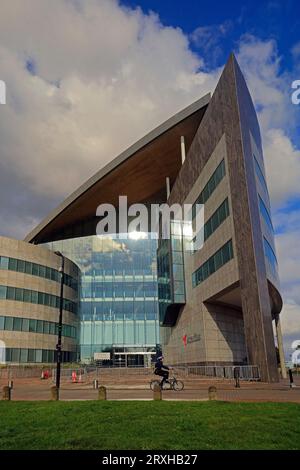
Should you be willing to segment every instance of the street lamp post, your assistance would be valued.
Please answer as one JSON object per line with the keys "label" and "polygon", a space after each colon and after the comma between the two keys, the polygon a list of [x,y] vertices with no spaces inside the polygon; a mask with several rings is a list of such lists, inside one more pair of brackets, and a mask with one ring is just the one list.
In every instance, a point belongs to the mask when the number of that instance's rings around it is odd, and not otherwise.
{"label": "street lamp post", "polygon": [[56,381],[56,386],[59,391],[60,385],[61,372],[62,352],[62,327],[63,305],[63,300],[64,278],[65,257],[59,252],[58,251],[54,253],[61,257],[61,266],[59,270],[61,274],[60,295],[59,317],[58,328],[58,339],[56,347],[57,355]]}

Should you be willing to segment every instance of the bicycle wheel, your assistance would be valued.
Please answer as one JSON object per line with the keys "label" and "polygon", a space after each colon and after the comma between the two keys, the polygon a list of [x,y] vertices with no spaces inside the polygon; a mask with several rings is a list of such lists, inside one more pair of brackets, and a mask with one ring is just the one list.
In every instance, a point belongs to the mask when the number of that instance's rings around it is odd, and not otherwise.
{"label": "bicycle wheel", "polygon": [[173,390],[178,391],[182,391],[184,387],[184,383],[182,381],[178,380],[176,380],[175,382],[174,380],[173,386]]}
{"label": "bicycle wheel", "polygon": [[156,383],[159,387],[160,385],[160,381],[158,380],[152,380],[150,383],[150,389],[153,390],[154,390],[154,386]]}

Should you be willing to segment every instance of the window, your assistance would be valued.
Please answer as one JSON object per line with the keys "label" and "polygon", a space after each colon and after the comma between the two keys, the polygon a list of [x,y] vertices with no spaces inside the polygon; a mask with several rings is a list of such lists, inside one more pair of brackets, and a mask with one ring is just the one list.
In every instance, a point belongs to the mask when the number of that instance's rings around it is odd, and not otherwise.
{"label": "window", "polygon": [[233,251],[232,240],[229,240],[225,245],[212,256],[193,273],[192,278],[193,287],[195,287],[202,282],[219,269],[230,260],[233,258]]}
{"label": "window", "polygon": [[13,326],[13,330],[16,331],[22,331],[22,318],[17,318],[16,316],[14,319]]}
{"label": "window", "polygon": [[43,333],[43,321],[39,320],[37,320],[37,328],[36,332],[39,333]]}
{"label": "window", "polygon": [[13,271],[17,271],[17,259],[11,258],[9,258],[9,264],[8,269]]}
{"label": "window", "polygon": [[7,297],[5,297],[9,300],[15,300],[15,288],[13,287],[7,287]]}
{"label": "window", "polygon": [[45,321],[42,323],[44,324],[43,327],[43,333],[45,334],[49,334],[50,330],[50,326],[49,322]]}
{"label": "window", "polygon": [[269,262],[273,271],[277,272],[278,268],[278,264],[276,256],[271,246],[267,240],[268,239],[264,238],[264,247],[265,255]]}
{"label": "window", "polygon": [[223,222],[229,215],[229,207],[228,200],[227,197],[205,224],[204,227],[204,241],[206,241]]}
{"label": "window", "polygon": [[22,327],[22,331],[27,332],[29,332],[29,319],[23,318]]}
{"label": "window", "polygon": [[[60,272],[52,268],[41,265],[27,261],[18,259],[1,256],[0,259],[0,269],[5,269],[18,272],[25,273],[30,275],[42,277],[56,282],[60,282]],[[65,273],[65,285],[66,285],[77,291],[78,289],[78,283],[76,279]]]}
{"label": "window", "polygon": [[0,269],[8,269],[9,263],[9,258],[1,256],[0,259]]}
{"label": "window", "polygon": [[22,350],[21,348],[20,358],[20,362],[25,363],[29,362],[28,361],[28,349],[23,348]]}
{"label": "window", "polygon": [[17,260],[17,271],[23,273],[25,272],[25,261],[23,260]]}
{"label": "window", "polygon": [[30,319],[29,322],[29,332],[34,332],[34,333],[36,332],[37,324],[37,320],[33,319]]}
{"label": "window", "polygon": [[0,286],[0,299],[6,299],[7,297],[7,287],[5,286]]}
{"label": "window", "polygon": [[192,213],[193,219],[196,215],[196,204],[205,204],[206,202],[215,190],[225,175],[226,174],[225,167],[225,162],[223,159],[209,180],[197,199],[192,209]]}
{"label": "window", "polygon": [[12,317],[5,317],[5,325],[4,329],[9,331],[13,331],[13,322],[14,318]]}
{"label": "window", "polygon": [[15,288],[15,300],[17,301],[21,301],[22,303],[23,299],[23,289],[19,288]]}
{"label": "window", "polygon": [[269,198],[268,192],[268,189],[266,181],[264,175],[258,162],[255,156],[256,155],[253,155],[254,159],[255,167],[255,171],[258,178],[265,191]]}
{"label": "window", "polygon": [[265,222],[272,233],[274,232],[273,226],[270,215],[261,197],[259,195],[259,202],[260,212]]}

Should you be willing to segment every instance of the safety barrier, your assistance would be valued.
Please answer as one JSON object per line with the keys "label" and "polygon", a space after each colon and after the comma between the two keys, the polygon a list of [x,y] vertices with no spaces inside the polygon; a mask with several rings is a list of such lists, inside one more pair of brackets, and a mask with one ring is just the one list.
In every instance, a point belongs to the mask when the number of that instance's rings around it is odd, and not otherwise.
{"label": "safety barrier", "polygon": [[238,368],[239,376],[240,380],[256,381],[260,381],[260,376],[259,367],[255,365],[243,365],[229,366],[211,365],[206,366],[174,366],[176,370],[186,376],[193,377],[191,376],[204,377],[232,379],[234,379],[234,370]]}

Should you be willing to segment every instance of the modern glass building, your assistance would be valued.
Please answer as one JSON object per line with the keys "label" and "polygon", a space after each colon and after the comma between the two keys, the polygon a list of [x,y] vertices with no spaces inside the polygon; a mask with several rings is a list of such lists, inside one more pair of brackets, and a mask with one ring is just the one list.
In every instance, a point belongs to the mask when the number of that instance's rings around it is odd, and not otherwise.
{"label": "modern glass building", "polygon": [[[207,94],[170,118],[115,158],[73,193],[26,237],[27,243],[46,244],[54,250],[59,250],[77,264],[82,271],[81,316],[81,360],[88,361],[106,356],[115,364],[131,365],[146,364],[160,341],[158,331],[158,305],[162,350],[167,363],[180,366],[214,366],[253,365],[259,368],[262,381],[279,381],[274,335],[276,331],[283,375],[285,370],[279,315],[282,308],[269,195],[266,181],[262,145],[258,120],[247,85],[235,58],[232,54],[224,69],[213,95]],[[96,228],[106,215],[97,209],[103,204],[113,208],[118,215],[124,212],[119,196],[126,196],[128,207],[141,204],[148,210],[152,204],[184,207],[187,203],[191,209],[191,249],[187,250],[185,232],[176,219],[168,222],[171,234],[167,240],[159,233],[157,242],[149,239],[121,240],[116,236],[102,241],[96,237]],[[198,214],[197,204],[204,206],[203,230],[193,223]],[[121,223],[112,230],[123,233],[128,228]],[[142,227],[144,232],[154,231],[152,225]]]}
{"label": "modern glass building", "polygon": [[47,245],[50,249],[59,251],[78,265],[81,271],[80,330],[80,356],[82,362],[90,362],[102,357],[108,357],[104,363],[120,366],[146,366],[151,363],[151,359],[159,348],[159,329],[157,299],[157,279],[156,256],[157,241],[152,239],[150,235],[142,233],[131,238],[124,239],[117,237],[102,238],[95,236],[82,237],[52,242]]}

